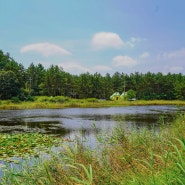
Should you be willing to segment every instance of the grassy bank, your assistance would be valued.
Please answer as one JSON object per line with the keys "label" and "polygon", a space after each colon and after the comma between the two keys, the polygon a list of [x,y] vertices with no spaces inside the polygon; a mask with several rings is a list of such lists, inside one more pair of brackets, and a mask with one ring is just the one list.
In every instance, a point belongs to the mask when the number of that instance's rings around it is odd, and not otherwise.
{"label": "grassy bank", "polygon": [[148,101],[144,100],[128,101],[124,101],[120,100],[120,101],[100,100],[94,98],[84,99],[74,99],[66,97],[59,96],[57,97],[53,97],[39,96],[41,97],[36,97],[31,101],[24,102],[12,100],[8,100],[0,101],[0,110],[8,110],[27,109],[32,109],[47,108],[49,109],[71,107],[100,107],[119,106],[138,105],[177,105],[182,106],[180,105],[185,105],[185,101],[176,100],[172,101],[166,100],[150,100]]}
{"label": "grassy bank", "polygon": [[21,172],[15,170],[6,173],[5,177],[1,181],[2,185],[16,184],[27,185],[31,184],[38,185],[44,184],[45,185],[116,185],[126,185],[124,184],[133,185],[150,185],[185,184],[185,115],[178,115],[174,122],[168,128],[164,128],[166,123],[161,124],[160,132],[157,133],[144,129],[139,132],[134,130],[130,135],[125,135],[122,126],[115,128],[112,134],[101,136],[102,135],[96,136],[100,142],[96,149],[92,150],[83,146],[78,140],[72,145],[63,144],[63,150],[57,154],[52,154],[53,156],[51,160],[39,162],[32,167],[23,167]]}

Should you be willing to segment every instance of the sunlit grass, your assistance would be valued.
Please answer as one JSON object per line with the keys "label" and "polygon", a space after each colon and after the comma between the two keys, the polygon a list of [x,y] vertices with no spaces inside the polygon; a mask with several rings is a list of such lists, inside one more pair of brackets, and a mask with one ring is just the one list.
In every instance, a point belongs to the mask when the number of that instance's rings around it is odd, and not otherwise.
{"label": "sunlit grass", "polygon": [[94,99],[96,98],[80,99],[74,99],[67,97],[60,96],[52,97],[43,96],[39,96],[34,98],[36,99],[32,102],[22,102],[14,103],[10,100],[1,100],[0,103],[0,110],[7,110],[26,109],[35,109],[44,108],[53,109],[57,108],[76,107],[101,107],[120,106],[126,106],[133,105],[131,106],[142,105],[178,105],[180,106],[185,105],[185,101],[176,100],[170,101],[172,100],[150,100],[146,101],[146,100],[126,101],[122,100],[118,101],[102,100]]}

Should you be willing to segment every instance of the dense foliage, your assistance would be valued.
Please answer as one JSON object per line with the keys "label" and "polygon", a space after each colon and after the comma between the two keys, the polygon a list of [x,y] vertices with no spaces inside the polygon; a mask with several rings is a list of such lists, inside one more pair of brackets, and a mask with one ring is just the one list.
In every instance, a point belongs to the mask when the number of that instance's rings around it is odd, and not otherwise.
{"label": "dense foliage", "polygon": [[78,75],[73,75],[68,73],[64,71],[61,67],[52,65],[47,69],[43,68],[42,64],[34,65],[32,62],[26,70],[23,65],[16,62],[9,54],[5,54],[0,49],[0,99],[9,99],[17,97],[21,100],[30,100],[30,96],[42,95],[55,96],[61,95],[76,98],[89,98],[108,99],[114,92],[118,92],[122,93],[124,91],[129,92],[130,97],[136,96],[137,99],[151,100],[156,99],[173,100],[177,99],[181,100],[185,100],[185,77],[182,73],[177,74],[173,74],[169,73],[165,75],[161,73],[153,73],[149,72],[145,74],[139,73],[137,72],[129,74],[115,72],[112,76],[107,73],[104,77],[99,73],[90,74],[89,72]]}

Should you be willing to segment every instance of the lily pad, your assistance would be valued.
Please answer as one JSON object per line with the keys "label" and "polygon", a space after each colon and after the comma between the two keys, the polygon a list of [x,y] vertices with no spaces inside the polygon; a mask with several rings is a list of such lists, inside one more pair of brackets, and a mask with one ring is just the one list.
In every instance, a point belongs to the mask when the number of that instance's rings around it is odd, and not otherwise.
{"label": "lily pad", "polygon": [[53,146],[59,146],[62,140],[53,136],[49,136],[44,134],[34,133],[23,133],[21,134],[0,134],[0,160],[5,160],[12,157],[19,157],[23,158],[28,156],[38,156],[40,152],[43,152],[48,150]]}

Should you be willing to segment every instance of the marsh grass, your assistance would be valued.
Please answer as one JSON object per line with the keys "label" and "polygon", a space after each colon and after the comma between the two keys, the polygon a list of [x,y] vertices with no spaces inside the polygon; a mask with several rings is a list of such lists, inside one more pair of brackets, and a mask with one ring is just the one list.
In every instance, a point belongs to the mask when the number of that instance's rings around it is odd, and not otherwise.
{"label": "marsh grass", "polygon": [[50,160],[42,161],[31,168],[24,166],[21,171],[17,172],[13,171],[6,173],[1,182],[2,185],[17,184],[28,184],[73,185],[141,185],[166,185],[185,184],[185,115],[179,115],[168,128],[164,127],[160,128],[160,132],[150,131],[146,129],[140,130],[140,132],[134,131],[129,134],[125,134],[123,127],[118,127],[113,130],[112,134],[107,135],[105,139],[98,135],[101,146],[93,150],[86,147],[77,138],[75,143],[67,144],[63,144],[62,150],[57,154],[51,153],[52,157]]}
{"label": "marsh grass", "polygon": [[56,108],[75,107],[101,107],[120,106],[126,106],[130,105],[134,106],[139,105],[178,105],[180,106],[185,105],[185,101],[176,100],[172,101],[166,100],[153,100],[147,101],[143,100],[129,101],[114,101],[106,100],[102,101],[95,98],[81,99],[73,99],[68,97],[60,96],[52,97],[42,96],[38,96],[33,98],[33,101],[23,101],[5,100],[1,100],[0,103],[0,110],[7,110],[26,109],[34,109],[45,108],[52,109]]}

